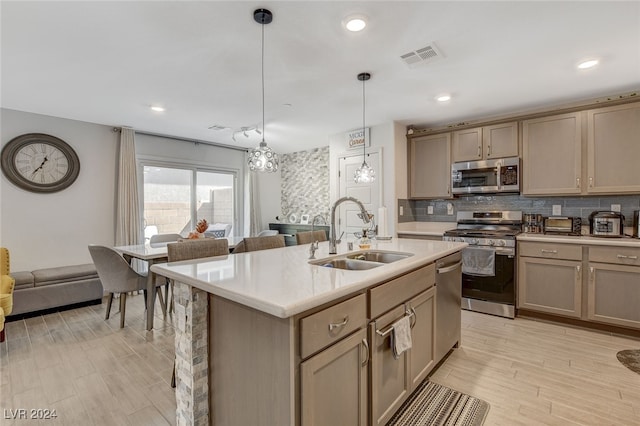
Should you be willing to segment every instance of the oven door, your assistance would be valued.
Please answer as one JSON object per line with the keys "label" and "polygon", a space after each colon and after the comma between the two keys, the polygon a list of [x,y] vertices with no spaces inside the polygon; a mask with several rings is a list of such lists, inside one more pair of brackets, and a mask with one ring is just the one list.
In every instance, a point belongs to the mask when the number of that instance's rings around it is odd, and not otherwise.
{"label": "oven door", "polygon": [[[495,255],[494,270],[493,275],[487,274],[477,275],[463,272],[462,277],[462,297],[495,303],[515,305],[515,250],[512,248],[491,248],[483,247],[487,250],[493,250]],[[472,246],[467,249],[462,249],[463,263],[466,255],[476,246]]]}

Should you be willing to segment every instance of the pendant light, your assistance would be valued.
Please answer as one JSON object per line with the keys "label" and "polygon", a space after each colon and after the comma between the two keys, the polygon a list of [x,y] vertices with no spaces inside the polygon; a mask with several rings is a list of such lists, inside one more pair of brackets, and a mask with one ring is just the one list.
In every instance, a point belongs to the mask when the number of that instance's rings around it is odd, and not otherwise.
{"label": "pendant light", "polygon": [[365,122],[365,82],[371,78],[370,73],[360,73],[357,77],[359,81],[362,81],[363,85],[363,124],[362,128],[363,148],[363,162],[360,168],[356,169],[354,175],[354,181],[357,183],[372,183],[375,179],[375,171],[367,164],[366,159],[366,146],[365,129],[366,131]]}
{"label": "pendant light", "polygon": [[278,155],[270,148],[266,145],[264,127],[265,123],[264,78],[264,26],[272,22],[273,16],[269,10],[265,9],[258,9],[254,11],[254,20],[258,23],[262,25],[262,60],[261,64],[262,84],[262,140],[258,147],[251,149],[249,152],[248,164],[251,171],[270,172],[276,172],[279,165]]}

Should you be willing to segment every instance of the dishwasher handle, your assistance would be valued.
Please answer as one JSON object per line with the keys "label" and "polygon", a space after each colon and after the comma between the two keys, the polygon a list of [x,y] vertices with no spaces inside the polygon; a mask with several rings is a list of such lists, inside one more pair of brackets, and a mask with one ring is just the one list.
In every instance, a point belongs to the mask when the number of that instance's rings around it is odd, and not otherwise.
{"label": "dishwasher handle", "polygon": [[436,271],[439,274],[443,274],[448,273],[454,271],[462,266],[462,261],[460,261],[452,265],[444,267],[438,267]]}

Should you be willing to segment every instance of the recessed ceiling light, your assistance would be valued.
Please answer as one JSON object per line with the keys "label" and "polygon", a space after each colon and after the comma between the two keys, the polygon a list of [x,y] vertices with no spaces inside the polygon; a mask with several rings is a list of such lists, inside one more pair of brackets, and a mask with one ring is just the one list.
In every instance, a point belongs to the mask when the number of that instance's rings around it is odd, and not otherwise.
{"label": "recessed ceiling light", "polygon": [[160,106],[150,106],[151,110],[158,112],[164,112],[165,110],[165,108]]}
{"label": "recessed ceiling light", "polygon": [[344,24],[347,29],[352,32],[358,32],[362,30],[366,27],[367,23],[366,17],[359,15],[353,15],[344,19]]}
{"label": "recessed ceiling light", "polygon": [[592,60],[587,60],[582,62],[578,64],[578,68],[581,69],[586,69],[591,68],[597,65],[600,62],[596,59],[590,59]]}
{"label": "recessed ceiling light", "polygon": [[450,100],[451,98],[451,96],[447,94],[443,94],[438,96],[435,98],[438,102],[445,102]]}

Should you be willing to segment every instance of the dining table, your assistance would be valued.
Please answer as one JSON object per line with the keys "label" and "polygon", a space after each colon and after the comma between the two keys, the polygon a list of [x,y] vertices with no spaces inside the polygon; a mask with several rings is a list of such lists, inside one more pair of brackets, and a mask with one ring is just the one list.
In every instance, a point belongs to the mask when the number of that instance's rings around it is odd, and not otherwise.
{"label": "dining table", "polygon": [[[126,258],[133,259],[138,259],[148,263],[147,286],[147,311],[146,330],[153,330],[154,312],[154,305],[156,294],[156,284],[155,286],[156,275],[151,269],[151,265],[168,261],[168,251],[167,246],[170,242],[154,243],[152,246],[148,241],[143,244],[119,246],[113,248]],[[230,251],[234,249],[243,239],[243,237],[235,236],[222,237],[227,239]]]}

